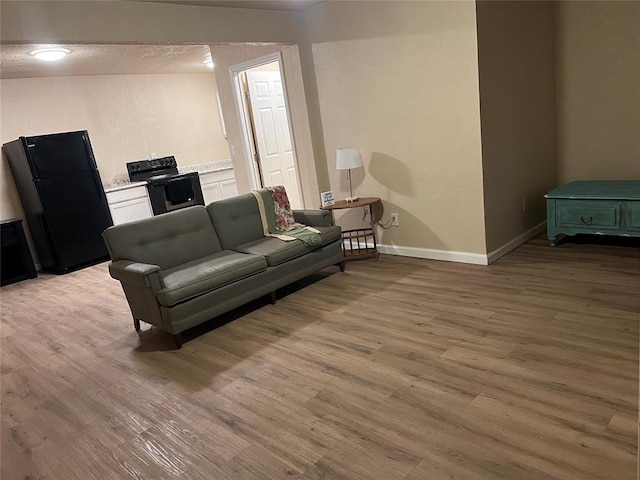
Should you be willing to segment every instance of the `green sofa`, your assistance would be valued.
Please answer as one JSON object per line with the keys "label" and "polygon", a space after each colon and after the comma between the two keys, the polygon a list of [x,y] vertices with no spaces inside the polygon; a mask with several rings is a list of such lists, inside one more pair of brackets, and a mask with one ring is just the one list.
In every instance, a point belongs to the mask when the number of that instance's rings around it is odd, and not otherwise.
{"label": "green sofa", "polygon": [[268,293],[274,303],[277,289],[331,265],[337,265],[344,271],[340,226],[332,226],[330,211],[305,210],[293,211],[296,221],[319,229],[322,240],[322,244],[312,249],[299,240],[287,242],[264,235],[257,202],[253,194],[246,194],[201,206],[193,206],[142,220],[110,227],[102,234],[112,260],[109,266],[110,275],[121,283],[133,316],[135,329],[140,331],[140,322],[146,322],[172,334],[177,347],[183,345],[180,333]]}

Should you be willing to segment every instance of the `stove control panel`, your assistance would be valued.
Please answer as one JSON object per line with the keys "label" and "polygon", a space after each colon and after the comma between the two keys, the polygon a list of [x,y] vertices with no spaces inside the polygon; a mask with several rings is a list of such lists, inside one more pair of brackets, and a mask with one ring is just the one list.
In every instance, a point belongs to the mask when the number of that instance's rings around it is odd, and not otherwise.
{"label": "stove control panel", "polygon": [[161,158],[131,162],[127,163],[127,171],[131,181],[138,181],[145,180],[150,177],[161,175],[173,175],[178,174],[177,163],[174,156],[168,156]]}

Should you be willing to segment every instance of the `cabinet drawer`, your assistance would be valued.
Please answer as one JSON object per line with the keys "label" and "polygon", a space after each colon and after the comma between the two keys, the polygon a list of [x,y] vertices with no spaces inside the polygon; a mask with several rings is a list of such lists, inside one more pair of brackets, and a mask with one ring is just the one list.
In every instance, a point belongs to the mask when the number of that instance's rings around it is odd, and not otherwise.
{"label": "cabinet drawer", "polygon": [[237,190],[234,173],[233,169],[228,169],[226,170],[203,173],[200,174],[200,178],[205,204],[209,205],[209,203],[237,195]]}
{"label": "cabinet drawer", "polygon": [[152,217],[153,213],[150,202],[146,196],[144,197],[116,203],[109,205],[114,225],[118,225],[124,223]]}
{"label": "cabinet drawer", "polygon": [[640,201],[635,203],[628,203],[625,205],[626,215],[626,229],[632,231],[640,231]]}
{"label": "cabinet drawer", "polygon": [[603,229],[614,230],[620,228],[620,215],[621,203],[617,202],[566,200],[568,201],[557,201],[556,208],[556,222],[557,226],[576,227],[587,230],[591,229],[596,230]]}
{"label": "cabinet drawer", "polygon": [[106,193],[108,203],[113,204],[121,202],[128,201],[145,197],[148,195],[146,185],[141,186],[126,188],[109,192]]}
{"label": "cabinet drawer", "polygon": [[18,237],[14,223],[8,223],[6,224],[2,224],[0,231],[0,242],[2,246],[14,245],[18,243]]}

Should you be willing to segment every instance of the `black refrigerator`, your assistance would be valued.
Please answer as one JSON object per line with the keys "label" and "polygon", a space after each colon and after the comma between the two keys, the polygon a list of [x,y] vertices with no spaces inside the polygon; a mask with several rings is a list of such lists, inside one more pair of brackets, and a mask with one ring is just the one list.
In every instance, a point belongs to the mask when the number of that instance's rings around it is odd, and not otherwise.
{"label": "black refrigerator", "polygon": [[12,172],[42,268],[63,273],[103,261],[109,258],[102,236],[103,231],[113,223],[87,131],[63,133],[26,137],[4,144],[3,148]]}

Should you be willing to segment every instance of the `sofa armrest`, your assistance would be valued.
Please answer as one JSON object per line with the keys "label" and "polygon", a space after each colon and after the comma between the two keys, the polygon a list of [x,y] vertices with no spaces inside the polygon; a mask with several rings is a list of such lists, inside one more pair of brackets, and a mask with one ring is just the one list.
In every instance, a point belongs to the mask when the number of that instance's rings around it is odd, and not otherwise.
{"label": "sofa armrest", "polygon": [[308,226],[325,227],[331,226],[332,222],[332,216],[330,211],[326,210],[294,210],[293,213],[295,221]]}
{"label": "sofa armrest", "polygon": [[165,287],[160,274],[160,267],[156,265],[139,263],[123,260],[119,260],[110,263],[109,268],[110,275],[124,284],[129,284],[141,287],[152,288],[154,291]]}

